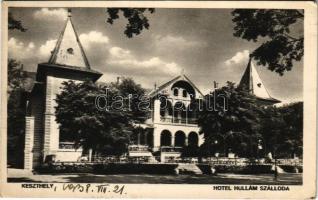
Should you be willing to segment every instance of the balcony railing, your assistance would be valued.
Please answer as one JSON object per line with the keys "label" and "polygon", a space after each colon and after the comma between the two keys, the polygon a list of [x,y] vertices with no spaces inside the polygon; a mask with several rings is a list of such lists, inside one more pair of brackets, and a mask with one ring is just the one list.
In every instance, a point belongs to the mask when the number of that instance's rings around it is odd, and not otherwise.
{"label": "balcony railing", "polygon": [[162,146],[161,148],[161,152],[181,152],[182,151],[182,147],[174,147],[166,146]]}
{"label": "balcony railing", "polygon": [[145,145],[129,145],[128,147],[128,151],[131,152],[148,152],[149,150],[149,146]]}
{"label": "balcony railing", "polygon": [[76,149],[76,147],[74,142],[59,142],[59,149]]}
{"label": "balcony railing", "polygon": [[160,120],[161,122],[168,123],[184,124],[197,124],[197,118],[179,118],[165,117],[161,117]]}

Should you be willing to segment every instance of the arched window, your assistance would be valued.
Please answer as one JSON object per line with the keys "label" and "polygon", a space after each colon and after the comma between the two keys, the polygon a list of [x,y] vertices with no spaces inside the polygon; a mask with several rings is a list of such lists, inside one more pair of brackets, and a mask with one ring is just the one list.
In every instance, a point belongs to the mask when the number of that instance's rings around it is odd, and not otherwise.
{"label": "arched window", "polygon": [[149,129],[151,130],[148,130],[147,137],[147,144],[149,147],[153,147],[153,138],[154,140],[153,133],[153,129]]}
{"label": "arched window", "polygon": [[197,118],[197,117],[199,110],[199,106],[197,102],[191,102],[188,107],[187,109],[188,113],[188,118]]}
{"label": "arched window", "polygon": [[163,117],[168,115],[171,116],[172,114],[172,105],[171,101],[167,100],[166,98],[165,101],[161,101],[160,106],[160,115]]}
{"label": "arched window", "polygon": [[188,136],[188,142],[189,146],[196,147],[198,146],[198,138],[199,140],[198,135],[196,132],[190,132]]}
{"label": "arched window", "polygon": [[179,94],[178,95],[179,91],[178,88],[176,88],[173,90],[174,96],[178,96]]}
{"label": "arched window", "polygon": [[180,101],[179,101],[175,103],[174,108],[174,117],[177,118],[185,118],[186,116],[186,108],[184,104],[185,103],[183,103]]}
{"label": "arched window", "polygon": [[160,142],[161,146],[171,146],[171,132],[167,130],[163,130],[161,133]]}
{"label": "arched window", "polygon": [[187,91],[185,90],[183,90],[183,97],[187,97]]}
{"label": "arched window", "polygon": [[183,131],[177,131],[175,134],[175,146],[180,147],[186,146],[185,145],[185,137],[186,139],[185,134]]}

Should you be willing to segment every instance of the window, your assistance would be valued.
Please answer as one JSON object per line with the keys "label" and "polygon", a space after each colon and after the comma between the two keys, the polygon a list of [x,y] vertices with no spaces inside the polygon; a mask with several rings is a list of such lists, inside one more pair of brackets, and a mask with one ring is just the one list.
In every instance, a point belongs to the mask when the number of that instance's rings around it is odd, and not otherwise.
{"label": "window", "polygon": [[72,54],[74,54],[74,52],[73,48],[68,48],[67,51],[67,53]]}
{"label": "window", "polygon": [[183,90],[183,97],[187,97],[187,91],[185,90]]}
{"label": "window", "polygon": [[174,96],[178,96],[178,92],[179,92],[177,88],[176,88],[172,91],[174,91]]}

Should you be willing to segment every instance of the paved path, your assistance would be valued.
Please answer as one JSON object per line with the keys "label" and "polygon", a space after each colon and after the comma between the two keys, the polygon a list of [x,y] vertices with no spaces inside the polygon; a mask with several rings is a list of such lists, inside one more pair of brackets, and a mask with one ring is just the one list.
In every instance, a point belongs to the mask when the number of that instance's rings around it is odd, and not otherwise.
{"label": "paved path", "polygon": [[235,174],[202,175],[161,175],[139,174],[125,174],[111,175],[81,174],[69,174],[45,175],[33,174],[29,172],[22,170],[12,169],[8,169],[8,182],[67,182],[88,183],[86,182],[95,183],[138,183],[161,184],[159,183],[168,184],[229,184],[265,184],[288,185],[302,185],[302,174],[289,173],[279,174],[277,181],[274,181],[272,174],[247,175]]}

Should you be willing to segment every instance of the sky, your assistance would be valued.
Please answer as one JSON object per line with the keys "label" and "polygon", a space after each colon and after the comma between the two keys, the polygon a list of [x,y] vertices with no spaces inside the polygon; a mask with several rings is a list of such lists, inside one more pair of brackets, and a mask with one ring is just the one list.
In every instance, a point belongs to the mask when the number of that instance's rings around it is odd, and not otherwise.
{"label": "sky", "polygon": [[[132,38],[127,38],[124,32],[127,21],[122,17],[113,24],[106,23],[107,17],[105,8],[72,8],[72,20],[92,69],[100,71],[104,74],[99,81],[114,82],[118,76],[131,77],[145,88],[152,89],[155,83],[159,86],[185,71],[184,72],[205,95],[213,88],[213,81],[219,82],[219,86],[225,85],[228,80],[238,84],[247,65],[249,53],[259,46],[261,42],[247,41],[233,36],[234,23],[232,23],[231,9],[156,9],[154,14],[146,13],[150,24],[149,30],[143,30],[141,34]],[[9,8],[16,20],[21,20],[24,27],[28,29],[25,33],[14,30],[9,30],[8,56],[17,60],[24,64],[24,69],[28,71],[36,71],[38,63],[47,62],[58,38],[64,26],[67,15],[67,9],[61,8]],[[258,72],[271,96],[286,102],[301,101],[303,94],[303,61],[294,63],[293,69],[282,76],[270,71],[263,66],[256,66]],[[297,31],[303,31],[303,25],[299,23],[296,28]]]}

